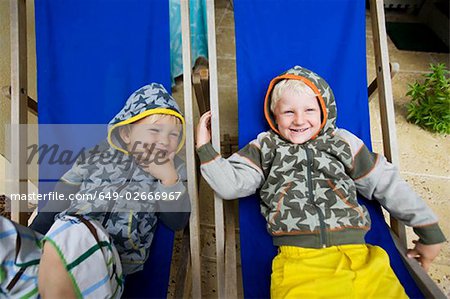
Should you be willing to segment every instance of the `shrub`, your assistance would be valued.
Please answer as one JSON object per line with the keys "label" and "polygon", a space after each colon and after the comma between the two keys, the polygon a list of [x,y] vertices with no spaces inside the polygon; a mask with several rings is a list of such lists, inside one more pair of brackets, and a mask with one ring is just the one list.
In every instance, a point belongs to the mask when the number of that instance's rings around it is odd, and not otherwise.
{"label": "shrub", "polygon": [[406,95],[411,97],[411,101],[407,105],[407,112],[408,110],[407,120],[420,126],[425,129],[442,134],[450,134],[450,79],[448,78],[449,72],[446,68],[445,64],[430,65],[431,72],[424,75],[425,79],[423,83],[416,82],[407,86],[409,86],[409,90]]}

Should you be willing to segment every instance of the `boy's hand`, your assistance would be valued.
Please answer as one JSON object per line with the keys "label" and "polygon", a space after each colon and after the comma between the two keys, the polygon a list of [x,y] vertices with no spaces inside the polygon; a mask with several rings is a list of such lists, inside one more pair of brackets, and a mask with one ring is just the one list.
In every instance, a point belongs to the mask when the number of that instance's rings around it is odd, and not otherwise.
{"label": "boy's hand", "polygon": [[407,252],[407,257],[410,258],[414,258],[419,262],[427,273],[432,262],[437,256],[439,253],[442,247],[442,243],[427,245],[421,243],[417,240],[412,241],[415,245],[414,249],[409,249]]}
{"label": "boy's hand", "polygon": [[141,166],[143,170],[147,172],[155,178],[160,180],[162,184],[167,186],[174,185],[178,180],[178,174],[175,168],[174,162],[175,152],[173,152],[166,156],[163,163],[157,160],[149,163],[145,163]]}
{"label": "boy's hand", "polygon": [[201,116],[199,122],[197,126],[196,143],[196,147],[197,149],[201,147],[201,146],[210,142],[211,140],[211,111],[208,111]]}

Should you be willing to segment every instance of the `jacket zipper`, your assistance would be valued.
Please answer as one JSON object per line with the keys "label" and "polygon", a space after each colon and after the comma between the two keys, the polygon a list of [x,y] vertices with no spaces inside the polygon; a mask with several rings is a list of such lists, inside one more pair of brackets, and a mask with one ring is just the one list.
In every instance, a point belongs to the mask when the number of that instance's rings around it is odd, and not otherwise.
{"label": "jacket zipper", "polygon": [[[118,187],[116,190],[116,191],[119,195],[121,191],[128,185],[129,185],[130,181],[135,169],[135,168],[134,164],[133,167],[130,168],[130,171],[127,176],[125,183]],[[116,203],[115,201],[111,201],[109,204],[108,210],[109,210],[106,214],[103,220],[102,225],[104,228],[106,225],[106,224],[110,217],[113,209]]]}
{"label": "jacket zipper", "polygon": [[315,207],[318,214],[320,226],[320,230],[319,234],[321,243],[321,245],[323,248],[327,247],[326,238],[326,227],[322,210],[314,203],[313,187],[312,182],[312,174],[313,154],[311,149],[307,148],[306,147],[307,163],[307,173],[308,189],[309,199],[312,205]]}

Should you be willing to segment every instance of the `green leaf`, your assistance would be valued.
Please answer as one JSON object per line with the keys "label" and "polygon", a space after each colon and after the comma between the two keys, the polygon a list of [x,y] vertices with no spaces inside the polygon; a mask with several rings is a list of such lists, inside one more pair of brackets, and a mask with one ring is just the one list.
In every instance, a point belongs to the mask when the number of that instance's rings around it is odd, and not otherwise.
{"label": "green leaf", "polygon": [[450,130],[450,78],[448,78],[449,72],[445,64],[441,63],[439,64],[431,64],[429,73],[423,75],[424,81],[421,83],[417,81],[408,85],[408,89],[406,96],[410,97],[410,102],[406,105],[407,111],[407,120],[429,130],[443,134],[448,134]]}

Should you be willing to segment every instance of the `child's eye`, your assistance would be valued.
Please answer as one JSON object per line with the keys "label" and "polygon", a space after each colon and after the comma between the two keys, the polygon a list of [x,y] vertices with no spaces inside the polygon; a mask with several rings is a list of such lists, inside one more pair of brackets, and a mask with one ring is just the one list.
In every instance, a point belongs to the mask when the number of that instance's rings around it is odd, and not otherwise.
{"label": "child's eye", "polygon": [[151,128],[148,130],[154,133],[158,133],[161,131],[159,129],[155,128]]}
{"label": "child's eye", "polygon": [[310,112],[315,112],[316,110],[316,108],[309,108],[305,111]]}
{"label": "child's eye", "polygon": [[170,136],[178,138],[179,137],[179,133],[173,132],[175,133],[171,133]]}
{"label": "child's eye", "polygon": [[290,110],[287,111],[285,111],[284,114],[291,114],[294,112]]}

